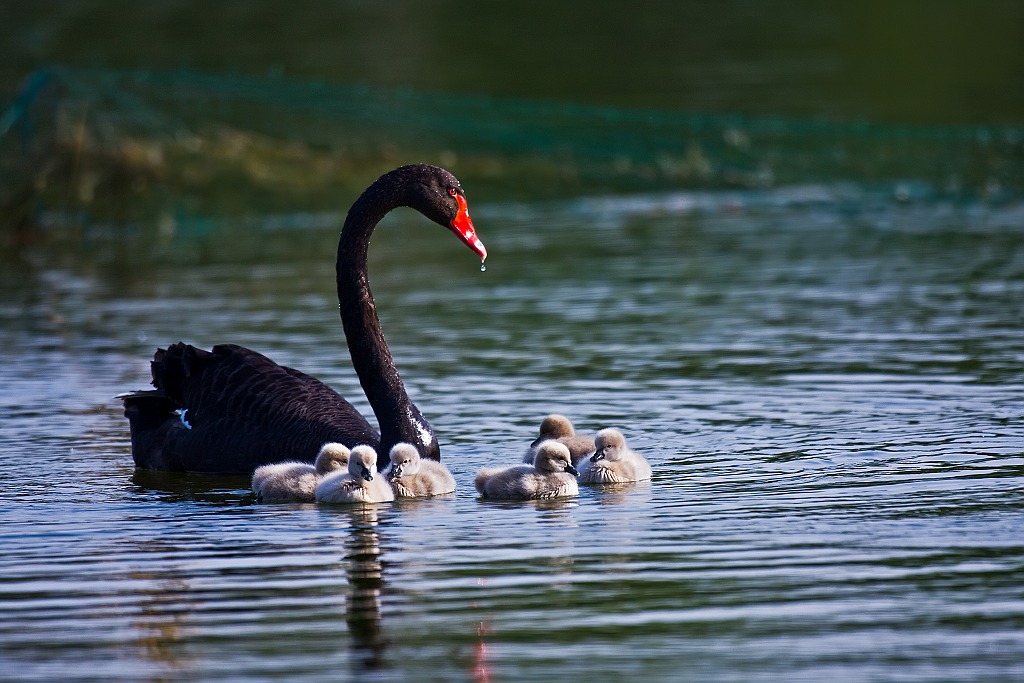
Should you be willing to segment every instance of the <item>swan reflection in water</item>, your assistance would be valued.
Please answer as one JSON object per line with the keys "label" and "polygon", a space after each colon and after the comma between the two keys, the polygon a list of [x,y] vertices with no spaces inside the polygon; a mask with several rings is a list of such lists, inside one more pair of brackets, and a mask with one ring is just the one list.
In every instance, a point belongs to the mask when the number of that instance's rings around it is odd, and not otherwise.
{"label": "swan reflection in water", "polygon": [[381,594],[384,586],[383,565],[381,558],[380,538],[377,529],[379,523],[377,506],[373,504],[351,506],[344,511],[351,517],[351,530],[345,541],[344,562],[348,585],[346,620],[352,640],[353,669],[357,673],[361,671],[376,671],[386,668],[385,652],[387,644],[382,627],[381,612]]}
{"label": "swan reflection in water", "polygon": [[[427,499],[399,499],[393,504],[368,504],[322,508],[333,514],[339,513],[349,515],[351,523],[349,532],[344,542],[345,552],[343,561],[348,587],[345,618],[351,638],[352,672],[358,679],[361,674],[371,674],[390,669],[387,654],[390,643],[383,627],[381,607],[382,595],[386,585],[379,532],[379,510],[387,511],[399,507],[405,515],[418,515],[422,506],[429,508],[445,504],[441,498]],[[472,680],[478,683],[487,683],[490,679],[490,668],[487,642],[490,632],[489,617],[478,622],[476,642],[470,660]],[[544,509],[561,509],[555,501],[539,501],[552,507]]]}

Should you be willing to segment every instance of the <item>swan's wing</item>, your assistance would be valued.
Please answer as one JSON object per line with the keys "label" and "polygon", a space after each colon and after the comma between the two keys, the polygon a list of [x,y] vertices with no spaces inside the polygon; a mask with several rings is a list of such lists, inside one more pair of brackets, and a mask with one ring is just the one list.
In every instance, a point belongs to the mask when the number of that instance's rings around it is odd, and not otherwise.
{"label": "swan's wing", "polygon": [[315,378],[278,364],[259,353],[236,345],[218,345],[209,352],[180,342],[156,353],[151,363],[155,392],[133,392],[123,399],[132,430],[133,455],[139,467],[227,473],[249,473],[258,465],[288,459],[312,462],[324,441],[336,441],[350,446],[379,443],[379,435],[347,400]]}

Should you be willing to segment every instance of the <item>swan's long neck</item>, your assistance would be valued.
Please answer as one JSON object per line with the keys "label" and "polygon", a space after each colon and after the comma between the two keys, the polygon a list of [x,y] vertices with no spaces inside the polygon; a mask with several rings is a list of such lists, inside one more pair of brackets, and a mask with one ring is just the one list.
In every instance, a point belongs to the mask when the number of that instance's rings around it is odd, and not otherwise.
{"label": "swan's long neck", "polygon": [[380,468],[387,464],[389,451],[394,444],[403,441],[416,445],[423,457],[440,459],[439,447],[429,424],[409,398],[381,329],[367,275],[367,255],[370,238],[378,222],[392,209],[399,205],[392,188],[378,181],[359,198],[350,210],[343,227],[339,241],[336,269],[340,314],[351,357],[362,387],[378,421],[382,438],[378,448]]}

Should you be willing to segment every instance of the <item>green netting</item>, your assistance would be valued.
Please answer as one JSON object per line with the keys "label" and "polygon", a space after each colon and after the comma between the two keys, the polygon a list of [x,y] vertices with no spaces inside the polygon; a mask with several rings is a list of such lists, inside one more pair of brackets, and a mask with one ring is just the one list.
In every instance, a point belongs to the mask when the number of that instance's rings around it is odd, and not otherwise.
{"label": "green netting", "polygon": [[0,199],[5,223],[31,220],[43,213],[64,221],[153,222],[165,215],[215,216],[343,209],[374,174],[404,162],[427,161],[449,166],[471,187],[474,197],[529,198],[599,193],[772,186],[847,181],[871,186],[899,188],[902,198],[944,196],[995,201],[1018,198],[1024,189],[1024,133],[1020,128],[916,127],[691,114],[516,101],[452,94],[186,72],[135,72],[53,68],[34,72],[0,121]]}

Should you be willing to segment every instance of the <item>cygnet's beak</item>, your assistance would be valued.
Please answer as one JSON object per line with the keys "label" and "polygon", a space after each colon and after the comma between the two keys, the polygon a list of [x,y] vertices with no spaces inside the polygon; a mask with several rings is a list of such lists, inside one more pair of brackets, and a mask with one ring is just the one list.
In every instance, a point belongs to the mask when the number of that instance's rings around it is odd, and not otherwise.
{"label": "cygnet's beak", "polygon": [[365,466],[361,466],[361,475],[364,480],[369,481],[373,480],[373,475],[371,471]]}
{"label": "cygnet's beak", "polygon": [[591,462],[595,463],[605,458],[605,453],[603,449],[602,449],[595,452],[593,456],[591,456]]}
{"label": "cygnet's beak", "polygon": [[571,463],[565,466],[565,471],[575,476],[579,476],[579,471]]}
{"label": "cygnet's beak", "polygon": [[397,479],[402,477],[402,465],[396,465],[391,468],[389,475],[389,479]]}

